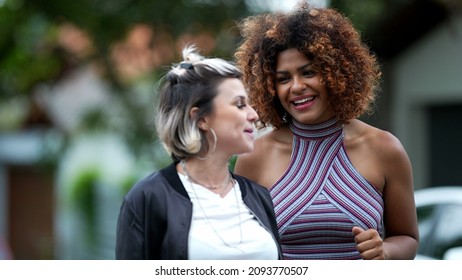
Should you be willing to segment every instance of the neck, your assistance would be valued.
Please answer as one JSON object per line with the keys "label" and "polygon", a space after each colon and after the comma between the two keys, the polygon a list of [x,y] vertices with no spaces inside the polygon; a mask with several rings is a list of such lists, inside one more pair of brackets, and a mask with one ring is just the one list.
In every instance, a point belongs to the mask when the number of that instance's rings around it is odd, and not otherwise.
{"label": "neck", "polygon": [[342,133],[343,125],[342,123],[338,121],[334,118],[325,121],[317,124],[305,124],[295,121],[297,120],[292,120],[292,123],[290,124],[290,128],[293,134],[300,137],[311,140],[319,140],[323,139],[328,138],[338,133]]}
{"label": "neck", "polygon": [[192,159],[188,160],[182,160],[180,164],[184,175],[186,175],[190,181],[203,186],[209,189],[223,189],[227,187],[232,181],[232,177],[227,164],[218,165],[214,164],[208,164],[203,161],[198,161]]}

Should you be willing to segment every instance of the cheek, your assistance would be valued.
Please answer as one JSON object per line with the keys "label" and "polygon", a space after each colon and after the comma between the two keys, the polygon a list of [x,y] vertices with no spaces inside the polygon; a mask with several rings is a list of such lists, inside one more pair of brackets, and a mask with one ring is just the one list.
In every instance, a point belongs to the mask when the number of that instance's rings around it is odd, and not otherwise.
{"label": "cheek", "polygon": [[274,94],[273,94],[276,98],[281,99],[282,99],[283,95],[283,91],[281,87],[279,86],[280,87],[276,87],[276,90]]}
{"label": "cheek", "polygon": [[276,99],[277,97],[279,101],[282,106],[287,110],[289,105],[287,102],[288,95],[287,92],[286,94],[287,90],[281,88],[277,90],[276,95]]}
{"label": "cheek", "polygon": [[283,85],[277,84],[274,86],[275,92],[276,95],[281,93],[283,90]]}
{"label": "cheek", "polygon": [[275,94],[281,99],[285,98],[290,90],[290,85],[288,84],[280,84],[275,86]]}

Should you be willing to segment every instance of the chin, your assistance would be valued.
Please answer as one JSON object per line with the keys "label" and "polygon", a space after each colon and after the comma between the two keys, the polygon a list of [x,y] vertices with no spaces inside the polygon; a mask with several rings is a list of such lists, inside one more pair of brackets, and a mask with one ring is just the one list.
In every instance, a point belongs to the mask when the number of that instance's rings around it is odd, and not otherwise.
{"label": "chin", "polygon": [[246,148],[240,149],[240,151],[235,154],[242,154],[252,152],[254,149],[254,145],[250,145],[252,146],[247,146]]}
{"label": "chin", "polygon": [[253,146],[249,146],[248,149],[247,148],[245,152],[242,153],[248,153],[253,151],[254,150],[254,146],[252,145]]}

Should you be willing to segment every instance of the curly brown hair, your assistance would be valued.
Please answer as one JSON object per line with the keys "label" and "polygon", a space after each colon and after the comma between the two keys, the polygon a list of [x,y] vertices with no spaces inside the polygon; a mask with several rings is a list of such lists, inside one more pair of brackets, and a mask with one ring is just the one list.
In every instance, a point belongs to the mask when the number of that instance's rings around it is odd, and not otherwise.
{"label": "curly brown hair", "polygon": [[260,116],[258,127],[263,128],[269,125],[278,128],[286,124],[282,119],[286,113],[277,96],[275,88],[275,73],[277,56],[281,51],[291,48],[295,48],[306,55],[313,63],[313,67],[321,76],[321,81],[326,87],[329,94],[329,104],[336,114],[336,118],[344,123],[365,113],[372,113],[371,105],[375,98],[375,92],[378,87],[381,74],[376,57],[362,41],[359,33],[353,26],[349,19],[333,8],[314,8],[305,3],[300,3],[295,10],[289,13],[274,13],[254,15],[242,20],[238,25],[243,39],[235,54],[237,65],[243,73],[243,80],[249,92],[250,102]]}

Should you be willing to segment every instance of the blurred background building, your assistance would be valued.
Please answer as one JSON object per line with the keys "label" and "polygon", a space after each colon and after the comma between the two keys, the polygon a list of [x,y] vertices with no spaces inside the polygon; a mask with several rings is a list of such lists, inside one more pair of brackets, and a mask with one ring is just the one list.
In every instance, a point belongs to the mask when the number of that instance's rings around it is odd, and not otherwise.
{"label": "blurred background building", "polygon": [[[193,42],[207,55],[215,55],[231,59],[240,38],[235,22],[246,16],[266,11],[291,9],[296,1],[232,0],[177,0],[173,1],[107,0],[58,1],[50,0],[0,0],[0,258],[29,259],[113,259],[116,221],[122,197],[135,181],[167,164],[169,160],[157,141],[152,123],[156,83],[170,63],[178,60],[179,51],[185,43]],[[329,1],[307,1],[317,5],[335,7],[347,15],[361,32],[365,41],[378,56],[383,67],[383,83],[374,114],[363,119],[396,135],[406,148],[413,164],[416,189],[442,185],[462,185],[462,144],[462,0],[333,0]]]}

